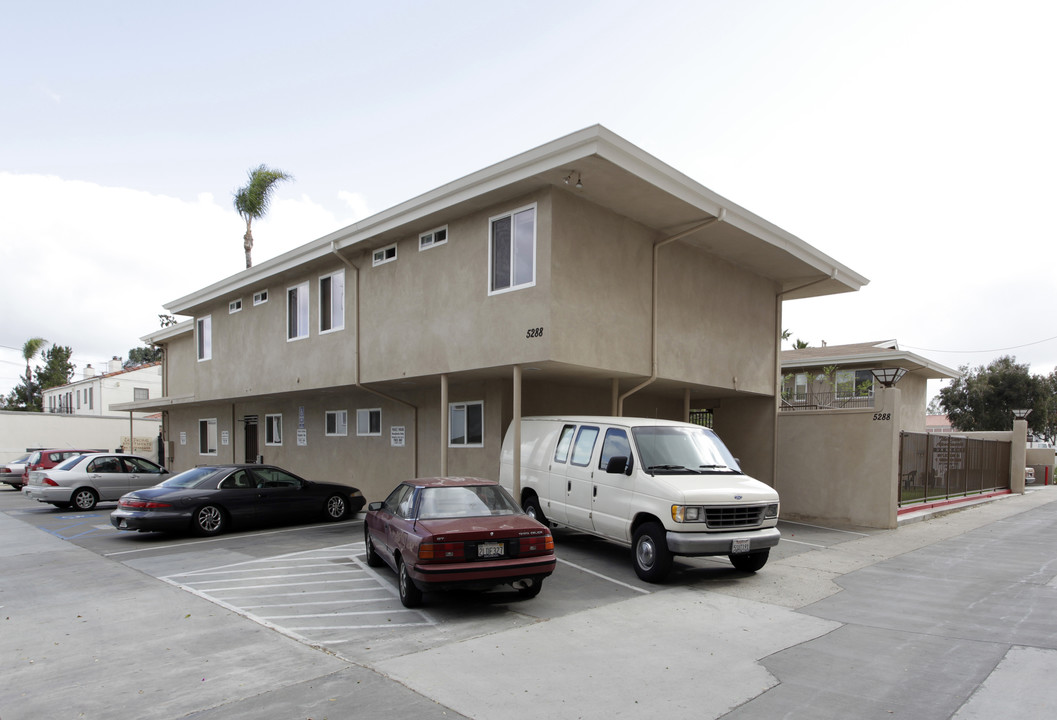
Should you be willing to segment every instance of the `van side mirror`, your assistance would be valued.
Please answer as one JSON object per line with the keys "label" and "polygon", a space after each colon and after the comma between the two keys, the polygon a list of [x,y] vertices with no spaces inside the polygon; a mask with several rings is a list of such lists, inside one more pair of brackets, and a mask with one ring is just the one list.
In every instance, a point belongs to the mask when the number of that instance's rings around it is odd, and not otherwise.
{"label": "van side mirror", "polygon": [[622,474],[631,475],[632,464],[627,456],[613,456],[608,462],[606,468],[606,473],[611,474]]}

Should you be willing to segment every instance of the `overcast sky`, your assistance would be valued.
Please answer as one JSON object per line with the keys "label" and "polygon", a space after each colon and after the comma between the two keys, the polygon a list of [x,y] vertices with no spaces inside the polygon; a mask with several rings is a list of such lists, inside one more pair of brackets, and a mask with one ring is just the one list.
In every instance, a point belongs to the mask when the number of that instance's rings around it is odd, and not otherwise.
{"label": "overcast sky", "polygon": [[34,335],[73,348],[78,370],[121,356],[157,327],[164,304],[244,269],[241,221],[230,201],[249,169],[264,162],[297,178],[279,187],[270,215],[254,226],[254,262],[260,262],[467,174],[597,122],[721,195],[776,224],[871,280],[859,293],[785,303],[783,326],[813,346],[894,339],[903,347],[949,367],[982,365],[1005,353],[1045,375],[1057,365],[1054,281],[1057,247],[1050,215],[1057,196],[1056,2],[781,0],[450,2],[125,2],[37,1],[7,8],[0,29],[0,309],[0,393],[20,382],[22,344]]}

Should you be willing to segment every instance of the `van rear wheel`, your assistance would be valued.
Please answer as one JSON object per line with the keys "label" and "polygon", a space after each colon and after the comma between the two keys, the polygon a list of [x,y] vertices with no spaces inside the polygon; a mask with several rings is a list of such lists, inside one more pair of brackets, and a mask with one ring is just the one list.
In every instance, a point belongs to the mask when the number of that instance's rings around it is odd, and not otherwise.
{"label": "van rear wheel", "polygon": [[633,559],[636,573],[639,578],[647,582],[659,582],[667,576],[671,569],[673,557],[666,543],[666,535],[663,526],[656,522],[648,522],[639,526],[635,531],[633,539]]}
{"label": "van rear wheel", "polygon": [[533,519],[542,524],[549,527],[549,523],[542,510],[538,497],[534,494],[530,492],[525,498],[523,502],[523,508],[526,514]]}

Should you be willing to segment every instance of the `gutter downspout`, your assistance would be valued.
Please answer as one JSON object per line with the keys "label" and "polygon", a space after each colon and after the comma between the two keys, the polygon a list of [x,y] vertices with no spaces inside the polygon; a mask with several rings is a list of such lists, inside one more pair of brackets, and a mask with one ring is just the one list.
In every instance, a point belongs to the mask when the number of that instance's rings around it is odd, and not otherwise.
{"label": "gutter downspout", "polygon": [[651,375],[642,383],[619,396],[617,403],[617,416],[623,416],[623,405],[625,399],[656,381],[658,374],[658,355],[657,330],[659,313],[658,306],[659,289],[658,284],[658,257],[660,248],[696,232],[716,222],[721,222],[725,220],[726,212],[725,208],[720,208],[719,214],[677,234],[661,240],[654,244],[653,249],[651,338]]}
{"label": "gutter downspout", "polygon": [[775,440],[772,455],[772,476],[774,483],[773,487],[777,490],[778,484],[778,425],[779,407],[781,400],[781,389],[780,380],[782,373],[780,354],[781,354],[780,346],[782,331],[781,324],[783,295],[828,281],[836,279],[837,269],[833,268],[828,276],[781,291],[776,294],[775,319],[775,337],[777,341],[777,349],[775,359],[776,405],[774,420],[773,436]]}
{"label": "gutter downspout", "polygon": [[412,445],[413,463],[413,476],[417,478],[419,474],[418,457],[418,407],[408,402],[363,385],[360,381],[361,364],[360,360],[361,334],[360,272],[358,267],[344,256],[338,252],[337,241],[333,240],[331,244],[331,253],[339,259],[354,272],[354,292],[355,312],[353,318],[355,337],[355,348],[354,352],[355,372],[353,386],[357,388],[410,409],[413,415],[414,441]]}

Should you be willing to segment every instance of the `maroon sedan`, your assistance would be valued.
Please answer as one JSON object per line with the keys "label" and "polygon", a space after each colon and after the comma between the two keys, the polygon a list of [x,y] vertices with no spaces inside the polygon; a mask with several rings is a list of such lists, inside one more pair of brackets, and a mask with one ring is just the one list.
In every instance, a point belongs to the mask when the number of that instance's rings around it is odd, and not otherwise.
{"label": "maroon sedan", "polygon": [[440,477],[409,480],[399,485],[384,502],[370,503],[364,524],[367,565],[378,568],[385,562],[397,573],[400,598],[405,607],[414,607],[421,602],[422,592],[457,588],[484,589],[509,584],[525,597],[534,597],[540,592],[543,580],[554,571],[556,563],[552,536],[548,528],[526,515],[506,491],[494,481],[475,478]]}

